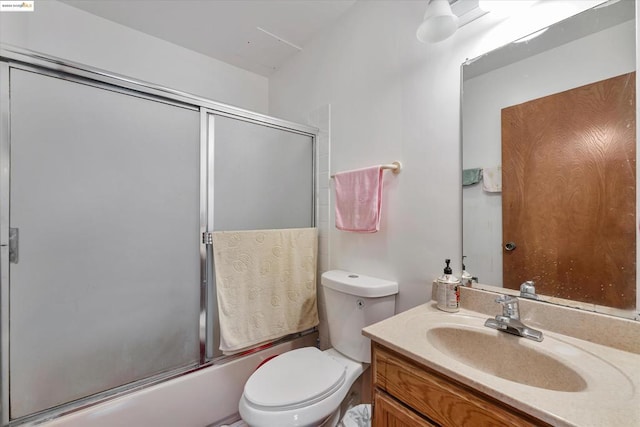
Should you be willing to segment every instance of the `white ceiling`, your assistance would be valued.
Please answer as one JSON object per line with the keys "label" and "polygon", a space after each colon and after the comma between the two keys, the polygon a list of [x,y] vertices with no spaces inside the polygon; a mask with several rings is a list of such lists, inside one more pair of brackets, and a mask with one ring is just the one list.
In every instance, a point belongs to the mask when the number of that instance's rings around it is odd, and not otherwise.
{"label": "white ceiling", "polygon": [[123,25],[261,75],[268,76],[276,70],[292,55],[304,48],[317,32],[330,26],[354,4],[356,0],[61,0],[62,2]]}

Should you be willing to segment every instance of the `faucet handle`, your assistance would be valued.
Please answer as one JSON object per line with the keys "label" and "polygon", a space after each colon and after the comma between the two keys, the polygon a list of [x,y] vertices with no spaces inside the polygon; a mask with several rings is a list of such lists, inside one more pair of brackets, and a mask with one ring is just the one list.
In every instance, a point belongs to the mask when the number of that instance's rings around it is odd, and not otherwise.
{"label": "faucet handle", "polygon": [[514,319],[519,319],[519,307],[518,300],[516,297],[508,295],[501,295],[495,299],[495,302],[500,303],[503,307],[503,316],[505,316]]}

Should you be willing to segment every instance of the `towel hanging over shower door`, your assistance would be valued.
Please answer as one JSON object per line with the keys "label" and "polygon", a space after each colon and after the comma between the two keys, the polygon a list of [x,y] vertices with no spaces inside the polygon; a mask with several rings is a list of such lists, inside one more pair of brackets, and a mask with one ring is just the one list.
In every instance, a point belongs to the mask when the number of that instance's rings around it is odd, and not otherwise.
{"label": "towel hanging over shower door", "polygon": [[319,324],[316,296],[317,233],[316,228],[213,232],[213,247],[220,325],[220,349],[226,353],[233,353],[294,333],[309,329]]}

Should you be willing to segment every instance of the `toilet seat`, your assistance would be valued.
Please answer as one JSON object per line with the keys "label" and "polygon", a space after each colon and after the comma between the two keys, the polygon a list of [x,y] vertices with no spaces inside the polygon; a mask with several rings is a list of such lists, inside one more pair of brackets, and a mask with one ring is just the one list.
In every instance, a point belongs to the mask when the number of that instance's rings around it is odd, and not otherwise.
{"label": "toilet seat", "polygon": [[252,405],[263,410],[280,411],[308,406],[327,398],[344,384],[346,376],[346,367],[327,354],[314,347],[305,347],[285,353],[270,360],[254,372],[245,385],[244,392],[244,398]]}
{"label": "toilet seat", "polygon": [[[252,378],[273,362],[279,361],[279,368],[269,369],[278,384],[277,389],[290,390],[296,397],[279,400],[270,396],[264,397],[263,393],[269,395],[274,394],[275,387],[273,383],[269,384],[267,379],[257,380],[256,386],[261,392],[252,391],[253,385],[247,386],[248,382],[253,382],[251,377],[245,386],[245,390],[238,405],[240,415],[245,422],[252,426],[265,427],[279,427],[290,426],[307,427],[324,425],[331,426],[335,424],[331,422],[334,416],[339,416],[340,405],[351,387],[366,367],[361,363],[348,358],[334,349],[330,349],[320,352],[316,347],[307,347],[290,351],[268,361],[252,374]],[[303,384],[308,380],[293,375],[302,375],[306,376],[313,371],[319,376],[329,378],[328,372],[332,372],[326,366],[335,366],[334,361],[339,365],[338,382],[327,379],[324,386],[303,396],[297,394]],[[269,404],[280,404],[288,402],[292,407],[270,406],[261,406],[249,401],[246,396],[247,388],[254,399]],[[306,360],[293,374],[291,369],[298,360]],[[324,394],[319,390],[324,387]],[[292,353],[296,355],[284,357]],[[321,357],[316,358],[319,352]],[[342,373],[345,377],[341,380]]]}

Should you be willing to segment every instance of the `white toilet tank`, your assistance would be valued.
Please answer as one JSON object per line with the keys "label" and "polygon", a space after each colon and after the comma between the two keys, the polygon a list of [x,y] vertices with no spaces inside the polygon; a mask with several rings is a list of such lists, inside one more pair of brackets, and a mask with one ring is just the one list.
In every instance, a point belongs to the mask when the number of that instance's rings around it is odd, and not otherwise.
{"label": "white toilet tank", "polygon": [[398,291],[398,283],[339,270],[333,270],[322,273],[321,282],[329,330],[329,338],[334,349],[354,360],[367,363],[371,362],[370,340],[362,335],[362,328],[395,315],[395,298]]}

